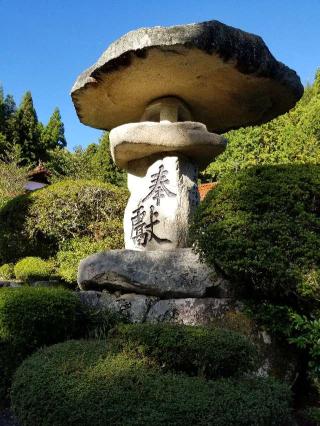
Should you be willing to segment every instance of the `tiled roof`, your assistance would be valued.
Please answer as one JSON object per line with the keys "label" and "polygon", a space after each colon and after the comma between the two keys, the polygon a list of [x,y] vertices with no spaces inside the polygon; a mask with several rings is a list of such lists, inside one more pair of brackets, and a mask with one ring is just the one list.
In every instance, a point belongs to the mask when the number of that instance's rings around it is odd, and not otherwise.
{"label": "tiled roof", "polygon": [[217,186],[217,182],[212,182],[214,183],[207,183],[199,185],[198,188],[201,202],[205,197],[206,195],[209,191]]}

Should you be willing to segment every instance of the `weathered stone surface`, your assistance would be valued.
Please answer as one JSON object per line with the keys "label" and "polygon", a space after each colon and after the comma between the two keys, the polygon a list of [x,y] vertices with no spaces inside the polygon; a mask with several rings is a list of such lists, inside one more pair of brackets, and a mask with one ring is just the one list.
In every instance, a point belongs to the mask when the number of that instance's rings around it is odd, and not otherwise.
{"label": "weathered stone surface", "polygon": [[156,297],[137,294],[132,293],[120,295],[110,293],[106,291],[101,292],[93,291],[83,291],[79,294],[82,302],[95,309],[112,311],[120,314],[133,323],[149,322],[156,323],[169,322],[190,325],[211,324],[216,320],[223,321],[225,313],[237,306],[236,302],[229,298],[194,298],[172,299],[165,299],[161,300]]}
{"label": "weathered stone surface", "polygon": [[31,286],[36,287],[56,287],[61,285],[61,282],[57,280],[44,280],[42,281],[36,281],[31,284]]}
{"label": "weathered stone surface", "polygon": [[145,321],[148,312],[150,308],[158,299],[157,297],[141,295],[139,294],[125,294],[118,296],[111,294],[107,292],[103,292],[100,299],[100,303],[103,308],[117,312],[124,316],[128,320],[133,323],[140,323]]}
{"label": "weathered stone surface", "polygon": [[146,322],[158,323],[161,322],[168,322],[189,325],[203,325],[210,324],[216,318],[222,319],[225,313],[230,309],[233,304],[232,299],[220,298],[186,298],[184,299],[174,299],[160,300],[152,306],[147,315]]}
{"label": "weathered stone surface", "polygon": [[[147,159],[135,162],[135,167],[131,169],[132,173],[128,173],[128,187],[131,194],[125,211],[124,220],[125,249],[146,251],[155,250],[171,250],[181,247],[187,247],[188,233],[188,225],[190,218],[200,201],[197,184],[197,167],[188,160],[181,156],[172,156],[168,157],[160,156],[159,160]],[[146,169],[148,161],[153,163]]]}
{"label": "weathered stone surface", "polygon": [[124,124],[113,129],[110,133],[110,146],[112,157],[118,167],[131,171],[135,163],[129,163],[135,160],[161,153],[166,153],[170,156],[170,152],[178,152],[190,158],[200,169],[204,169],[217,155],[224,151],[226,144],[226,139],[216,134],[208,132],[204,124],[190,121],[180,122],[171,122],[167,121],[157,122],[148,122]]}
{"label": "weathered stone surface", "polygon": [[97,310],[101,308],[100,300],[102,293],[103,292],[88,290],[90,291],[82,291],[79,293],[77,293],[79,296],[81,302],[91,308],[96,308]]}
{"label": "weathered stone surface", "polygon": [[160,299],[153,296],[149,296],[131,293],[121,295],[117,294],[112,294],[106,291],[101,292],[93,291],[83,291],[79,293],[80,299],[86,305],[98,310],[106,310],[117,313],[127,320],[132,323],[140,323],[145,322],[148,312],[153,304],[154,304]]}
{"label": "weathered stone surface", "polygon": [[289,110],[303,94],[303,87],[297,74],[275,59],[261,38],[257,36],[223,24],[217,21],[210,21],[196,24],[167,27],[144,28],[130,32],[111,44],[95,64],[79,76],[72,90],[72,96],[79,118],[84,124],[103,129],[111,129],[122,124],[140,121],[148,104],[158,98],[166,96],[173,96],[182,99],[192,113],[194,121],[204,123],[211,132],[222,133],[229,129],[247,125],[263,123]]}
{"label": "weathered stone surface", "polygon": [[22,287],[23,283],[24,282],[18,281],[13,281],[1,280],[0,283],[0,288],[5,287],[17,288]]}
{"label": "weathered stone surface", "polygon": [[244,313],[242,303],[230,298],[195,298],[173,299],[160,299],[156,297],[133,294],[118,295],[107,292],[85,291],[78,293],[81,301],[92,308],[99,310],[106,310],[118,313],[132,323],[141,323],[145,322],[160,323],[164,322],[189,325],[205,325],[237,331],[247,336],[259,349],[258,369],[251,374],[265,377],[272,376],[291,383],[295,380],[297,372],[297,357],[284,342],[275,341],[250,318]]}
{"label": "weathered stone surface", "polygon": [[124,318],[126,318],[129,322],[134,323],[138,322],[139,323],[145,321],[147,313],[150,307],[158,298],[150,296],[131,294],[118,295],[107,292],[84,291],[86,292],[80,292],[80,297],[81,301],[92,308],[99,310],[106,310],[120,314]]}
{"label": "weathered stone surface", "polygon": [[251,373],[256,376],[266,377],[271,376],[284,380],[291,384],[296,378],[298,364],[296,354],[283,342],[276,341],[243,312],[243,303],[230,298],[195,298],[173,299],[160,299],[156,297],[133,294],[118,295],[107,292],[85,291],[78,294],[83,303],[97,310],[106,310],[118,313],[132,323],[141,323],[145,322],[160,323],[164,322],[189,325],[207,325],[236,331],[246,336],[259,348],[258,369]]}
{"label": "weathered stone surface", "polygon": [[129,250],[112,250],[92,255],[81,261],[78,273],[78,284],[82,290],[97,289],[120,290],[127,293],[137,293],[165,297],[201,297],[209,293],[213,295],[220,294],[220,287],[224,288],[225,282],[204,264],[200,263],[197,255],[190,249],[179,249],[171,251],[153,251],[145,252]]}

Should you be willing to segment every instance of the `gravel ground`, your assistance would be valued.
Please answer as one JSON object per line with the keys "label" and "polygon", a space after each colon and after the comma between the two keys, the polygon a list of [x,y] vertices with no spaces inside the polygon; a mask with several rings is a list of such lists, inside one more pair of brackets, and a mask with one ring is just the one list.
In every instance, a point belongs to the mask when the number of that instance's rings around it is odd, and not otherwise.
{"label": "gravel ground", "polygon": [[14,421],[13,416],[10,410],[7,409],[3,411],[0,411],[0,426],[19,426],[19,424],[18,423]]}

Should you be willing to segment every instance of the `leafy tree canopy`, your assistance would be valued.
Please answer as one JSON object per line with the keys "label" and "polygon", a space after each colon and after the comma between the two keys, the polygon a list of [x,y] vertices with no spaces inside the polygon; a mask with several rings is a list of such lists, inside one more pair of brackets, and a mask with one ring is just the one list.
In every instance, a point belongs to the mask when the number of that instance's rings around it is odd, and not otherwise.
{"label": "leafy tree canopy", "polygon": [[115,165],[111,157],[109,145],[109,133],[105,131],[97,144],[92,143],[85,149],[77,147],[73,153],[70,152],[65,149],[57,149],[50,151],[50,158],[47,164],[48,169],[52,172],[54,181],[67,177],[73,179],[94,179],[103,182],[108,182],[118,186],[126,187],[126,174]]}
{"label": "leafy tree canopy", "polygon": [[204,174],[211,180],[217,180],[229,172],[236,173],[243,169],[257,165],[288,164],[303,164],[307,163],[318,164],[320,160],[320,68],[316,74],[313,85],[307,86],[303,97],[291,111],[261,126],[249,127],[229,132],[225,135],[228,140],[227,150],[212,163],[208,167]]}

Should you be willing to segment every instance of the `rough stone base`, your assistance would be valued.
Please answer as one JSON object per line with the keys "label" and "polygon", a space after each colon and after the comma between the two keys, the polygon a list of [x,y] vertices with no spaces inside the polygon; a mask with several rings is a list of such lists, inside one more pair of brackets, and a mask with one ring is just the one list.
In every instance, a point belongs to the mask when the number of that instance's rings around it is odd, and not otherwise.
{"label": "rough stone base", "polygon": [[147,322],[155,323],[164,322],[170,322],[188,325],[203,325],[210,324],[215,319],[222,319],[225,313],[235,305],[232,299],[225,298],[221,299],[215,298],[198,298],[166,299],[162,300],[157,297],[143,295],[131,293],[129,294],[117,295],[106,292],[87,291],[85,292],[80,292],[80,297],[82,302],[97,309],[105,309],[120,313],[129,321],[134,323]]}
{"label": "rough stone base", "polygon": [[292,384],[296,378],[297,362],[295,355],[286,345],[272,340],[269,334],[257,326],[242,310],[243,305],[231,298],[183,298],[161,299],[157,297],[135,294],[112,294],[106,291],[101,292],[93,291],[81,291],[79,295],[82,302],[93,309],[113,311],[122,314],[126,320],[132,323],[162,323],[167,322],[188,325],[205,325],[233,330],[245,335],[259,347],[260,357],[257,370],[254,374],[260,376],[273,376]]}
{"label": "rough stone base", "polygon": [[0,288],[7,287],[14,288],[18,288],[22,286],[23,284],[24,283],[20,281],[6,280],[1,280],[0,283]]}

